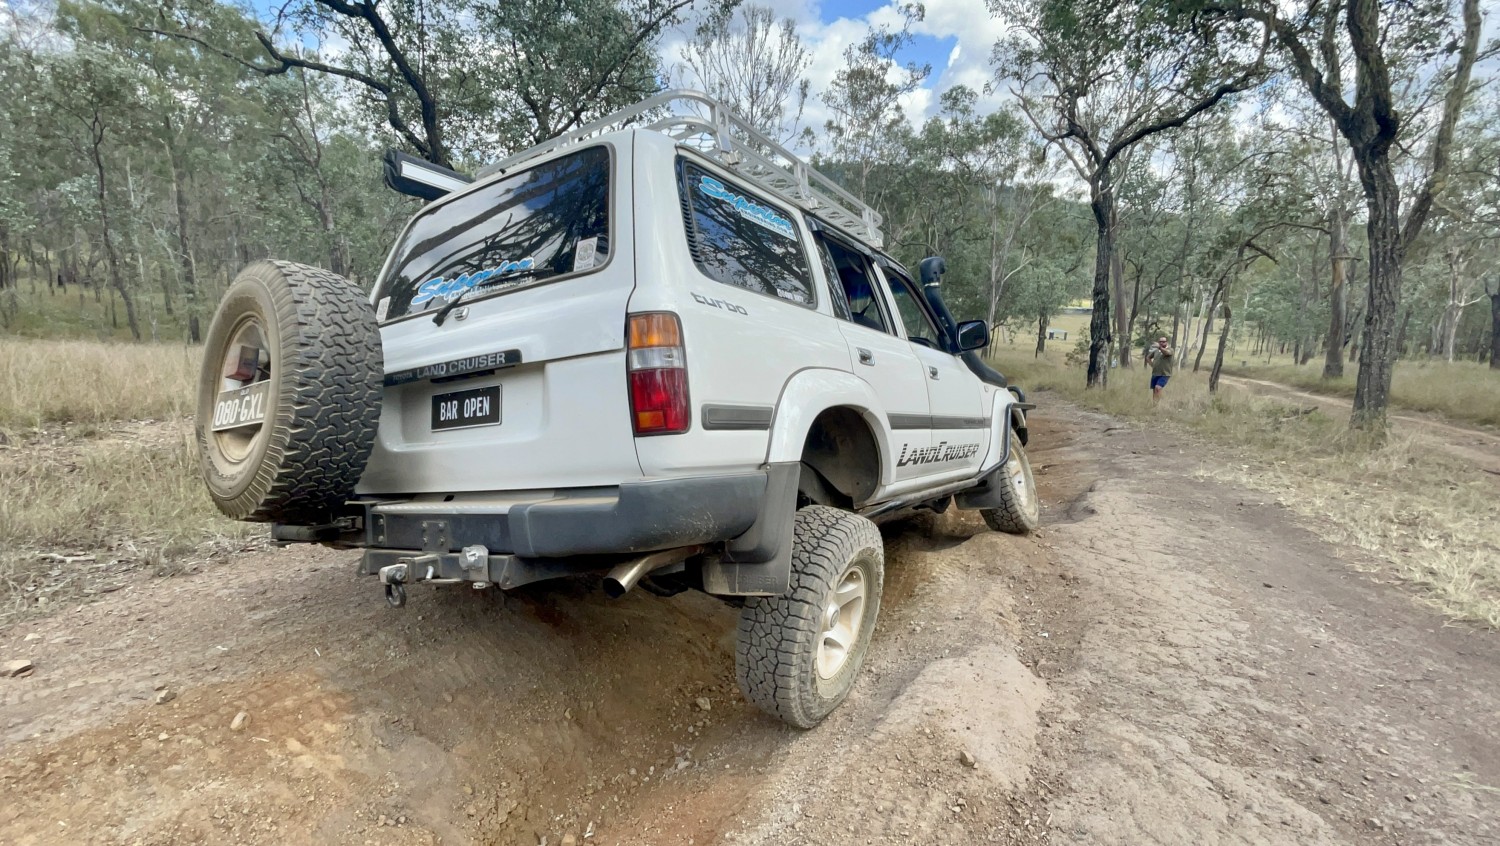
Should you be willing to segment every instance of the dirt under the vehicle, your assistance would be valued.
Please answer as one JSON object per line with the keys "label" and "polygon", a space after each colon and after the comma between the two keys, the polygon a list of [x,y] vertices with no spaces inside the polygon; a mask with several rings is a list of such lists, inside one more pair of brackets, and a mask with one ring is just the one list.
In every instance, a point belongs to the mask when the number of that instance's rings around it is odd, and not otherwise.
{"label": "dirt under the vehicle", "polygon": [[745,705],[732,683],[734,609],[700,594],[663,599],[638,591],[612,602],[593,583],[561,582],[502,595],[453,589],[415,590],[405,610],[386,609],[376,584],[353,575],[353,555],[306,548],[257,553],[189,578],[139,579],[100,601],[0,632],[0,658],[30,658],[33,674],[0,680],[0,842],[15,844],[342,843],[367,844],[654,844],[1039,843],[1126,844],[1297,843],[1484,844],[1500,842],[1500,636],[1445,624],[1397,588],[1370,583],[1281,507],[1191,472],[1208,457],[1169,437],[1041,399],[1030,452],[1046,504],[1042,532],[1026,539],[990,533],[975,515],[953,512],[887,526],[887,591],[865,674],[847,703],[815,731],[794,732]]}

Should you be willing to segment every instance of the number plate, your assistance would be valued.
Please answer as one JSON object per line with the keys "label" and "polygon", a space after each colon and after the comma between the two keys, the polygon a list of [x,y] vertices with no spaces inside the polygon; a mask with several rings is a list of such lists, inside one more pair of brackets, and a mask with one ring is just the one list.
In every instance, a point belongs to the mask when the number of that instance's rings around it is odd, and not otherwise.
{"label": "number plate", "polygon": [[436,431],[494,425],[501,423],[501,393],[500,386],[487,387],[437,395],[432,398],[431,428]]}
{"label": "number plate", "polygon": [[219,394],[215,404],[212,425],[212,432],[260,424],[265,420],[270,385],[270,381],[261,381],[245,387],[230,389]]}

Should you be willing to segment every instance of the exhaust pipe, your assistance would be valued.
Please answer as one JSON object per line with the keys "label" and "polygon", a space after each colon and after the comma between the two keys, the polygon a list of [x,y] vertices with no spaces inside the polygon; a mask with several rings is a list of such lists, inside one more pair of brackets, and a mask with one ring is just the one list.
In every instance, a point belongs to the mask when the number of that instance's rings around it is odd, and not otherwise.
{"label": "exhaust pipe", "polygon": [[619,598],[632,589],[646,575],[657,570],[680,563],[702,551],[702,546],[692,546],[655,552],[627,561],[613,568],[605,578],[603,584],[604,592],[611,598]]}

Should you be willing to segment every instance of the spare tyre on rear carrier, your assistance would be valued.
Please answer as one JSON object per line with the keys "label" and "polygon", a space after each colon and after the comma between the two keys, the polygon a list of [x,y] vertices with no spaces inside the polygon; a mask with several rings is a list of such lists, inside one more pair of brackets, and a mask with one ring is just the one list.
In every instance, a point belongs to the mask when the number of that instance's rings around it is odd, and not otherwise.
{"label": "spare tyre on rear carrier", "polygon": [[363,292],[346,279],[325,270],[287,261],[259,261],[244,268],[226,293],[209,327],[198,391],[195,436],[204,477],[212,500],[222,513],[237,520],[331,528],[358,483],[373,448],[383,392],[383,359],[376,317]]}

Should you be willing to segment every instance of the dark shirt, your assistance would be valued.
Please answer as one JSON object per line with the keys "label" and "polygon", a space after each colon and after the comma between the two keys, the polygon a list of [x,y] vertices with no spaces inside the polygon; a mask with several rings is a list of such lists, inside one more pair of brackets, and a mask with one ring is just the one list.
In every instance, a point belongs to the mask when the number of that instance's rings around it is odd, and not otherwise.
{"label": "dark shirt", "polygon": [[1146,358],[1152,369],[1152,376],[1168,376],[1172,375],[1175,359],[1170,350],[1163,350],[1159,347],[1153,346],[1147,351]]}

